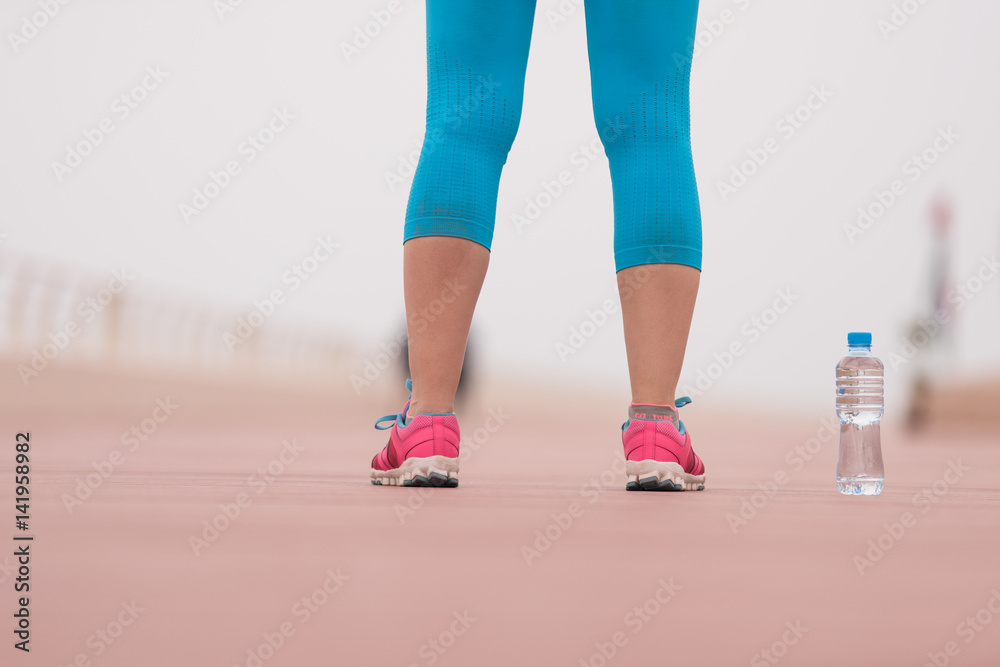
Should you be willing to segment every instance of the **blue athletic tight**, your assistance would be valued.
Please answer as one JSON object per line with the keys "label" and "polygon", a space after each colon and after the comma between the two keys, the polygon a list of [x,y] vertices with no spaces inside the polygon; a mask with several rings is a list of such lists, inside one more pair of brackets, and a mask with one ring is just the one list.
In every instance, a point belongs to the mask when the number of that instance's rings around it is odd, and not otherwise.
{"label": "blue athletic tight", "polygon": [[[594,119],[609,161],[613,187],[616,270],[642,264],[671,263],[701,268],[701,218],[690,145],[689,78],[698,0],[585,0],[585,9]],[[493,237],[499,180],[520,121],[526,68],[536,0],[426,0],[428,85],[426,132],[406,211],[404,241],[422,236],[451,236],[469,239],[489,248]]]}

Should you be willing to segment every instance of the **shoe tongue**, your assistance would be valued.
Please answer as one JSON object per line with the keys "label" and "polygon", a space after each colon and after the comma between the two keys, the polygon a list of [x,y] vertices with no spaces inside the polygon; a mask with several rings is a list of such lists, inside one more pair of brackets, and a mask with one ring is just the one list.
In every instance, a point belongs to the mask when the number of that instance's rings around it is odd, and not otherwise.
{"label": "shoe tongue", "polygon": [[675,408],[667,405],[635,404],[630,404],[629,411],[629,419],[664,420],[669,420],[678,428],[679,416]]}

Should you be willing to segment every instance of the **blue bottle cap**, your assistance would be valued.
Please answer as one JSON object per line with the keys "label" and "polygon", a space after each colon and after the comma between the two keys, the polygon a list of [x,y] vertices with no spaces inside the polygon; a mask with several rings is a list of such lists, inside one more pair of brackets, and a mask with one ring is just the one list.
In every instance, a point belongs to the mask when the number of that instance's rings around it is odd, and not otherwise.
{"label": "blue bottle cap", "polygon": [[848,345],[851,347],[871,347],[872,335],[868,332],[852,332],[848,334]]}

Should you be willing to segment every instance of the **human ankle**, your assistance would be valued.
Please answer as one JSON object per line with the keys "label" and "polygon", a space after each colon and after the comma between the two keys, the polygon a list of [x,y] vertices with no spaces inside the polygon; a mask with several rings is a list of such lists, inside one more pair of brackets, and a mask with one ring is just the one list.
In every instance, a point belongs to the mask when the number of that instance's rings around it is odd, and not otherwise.
{"label": "human ankle", "polygon": [[635,394],[631,401],[631,405],[665,406],[675,408],[675,398],[674,394],[666,394],[659,392],[652,392],[643,394]]}
{"label": "human ankle", "polygon": [[412,398],[405,418],[409,419],[419,414],[449,414],[454,412],[454,408],[453,404],[449,404],[442,401],[428,402],[423,402]]}

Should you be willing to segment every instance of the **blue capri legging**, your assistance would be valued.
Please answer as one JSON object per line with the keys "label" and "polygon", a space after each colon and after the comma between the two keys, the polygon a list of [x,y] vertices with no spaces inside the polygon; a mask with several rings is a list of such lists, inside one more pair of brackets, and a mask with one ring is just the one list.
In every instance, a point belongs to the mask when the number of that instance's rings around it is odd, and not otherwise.
{"label": "blue capri legging", "polygon": [[[701,268],[702,245],[700,211],[690,145],[689,98],[690,69],[698,0],[584,0],[595,122],[609,161],[613,187],[616,270],[642,264],[671,263]],[[526,68],[536,0],[426,0],[428,85],[426,131],[406,211],[404,241],[421,236],[450,236],[470,239],[490,249],[495,222],[499,179],[520,122]]]}

